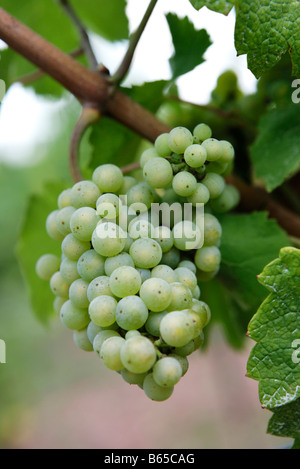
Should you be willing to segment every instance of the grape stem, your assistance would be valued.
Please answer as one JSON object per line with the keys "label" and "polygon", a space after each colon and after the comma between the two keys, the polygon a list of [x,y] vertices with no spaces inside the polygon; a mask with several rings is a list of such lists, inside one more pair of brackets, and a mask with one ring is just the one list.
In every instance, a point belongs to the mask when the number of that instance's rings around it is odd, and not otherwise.
{"label": "grape stem", "polygon": [[87,31],[73,8],[70,4],[68,0],[58,0],[62,8],[73,23],[78,31],[80,38],[81,42],[81,46],[84,51],[88,61],[89,65],[92,70],[96,70],[98,67],[98,62],[92,47],[90,41]]}
{"label": "grape stem", "polygon": [[69,160],[69,164],[71,175],[74,181],[77,182],[83,179],[79,167],[79,153],[80,143],[83,136],[88,127],[93,123],[99,120],[101,115],[99,108],[96,108],[91,105],[84,105],[80,116],[74,128],[71,138]]}
{"label": "grape stem", "polygon": [[137,47],[144,31],[152,14],[155,7],[158,1],[159,0],[151,0],[143,18],[139,26],[135,32],[131,36],[128,49],[119,67],[111,79],[116,87],[123,81],[127,74],[129,70]]}

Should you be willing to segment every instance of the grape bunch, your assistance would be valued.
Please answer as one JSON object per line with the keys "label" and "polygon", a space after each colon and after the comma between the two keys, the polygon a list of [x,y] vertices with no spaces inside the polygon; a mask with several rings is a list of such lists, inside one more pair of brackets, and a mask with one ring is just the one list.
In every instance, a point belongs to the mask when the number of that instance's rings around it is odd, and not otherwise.
{"label": "grape bunch", "polygon": [[[49,214],[46,223],[46,230],[49,236],[61,243],[61,258],[47,253],[39,259],[36,265],[37,274],[45,281],[50,281],[50,287],[55,296],[54,308],[65,327],[73,331],[74,342],[82,350],[96,352],[106,367],[119,373],[126,382],[140,386],[149,398],[156,401],[164,401],[172,395],[175,386],[188,370],[188,356],[200,348],[204,340],[203,330],[211,319],[210,307],[201,300],[200,282],[212,279],[218,272],[221,260],[220,249],[222,228],[215,214],[233,209],[239,203],[239,194],[235,188],[226,184],[224,178],[233,168],[234,150],[230,142],[213,139],[211,130],[206,124],[199,124],[192,132],[180,126],[158,137],[154,145],[143,152],[140,159],[141,177],[124,176],[120,168],[112,164],[105,164],[95,169],[91,181],[81,181],[61,193],[58,199],[58,209]],[[188,215],[181,208],[190,207]]]}

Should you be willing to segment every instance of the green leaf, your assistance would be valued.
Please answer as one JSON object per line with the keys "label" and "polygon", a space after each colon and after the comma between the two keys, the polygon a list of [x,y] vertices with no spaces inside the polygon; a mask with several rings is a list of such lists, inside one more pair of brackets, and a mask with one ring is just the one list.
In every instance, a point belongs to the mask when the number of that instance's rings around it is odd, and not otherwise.
{"label": "green leaf", "polygon": [[222,263],[220,275],[220,279],[230,290],[236,301],[245,312],[245,317],[244,319],[246,327],[249,320],[253,314],[265,297],[265,292],[263,287],[258,284],[256,277],[261,272],[265,265],[277,256],[280,249],[290,244],[287,236],[283,230],[277,225],[276,221],[267,218],[267,213],[261,212],[247,215],[227,214],[218,217],[223,227],[223,232],[221,249],[222,255]]}
{"label": "green leaf", "polygon": [[296,347],[300,348],[300,250],[290,247],[280,250],[280,257],[265,267],[259,278],[260,283],[266,287],[271,293],[261,306],[249,324],[248,332],[250,337],[257,342],[250,355],[247,368],[249,377],[259,381],[259,392],[260,400],[263,406],[270,409],[288,404],[300,397],[300,362]]}
{"label": "green leaf", "polygon": [[227,15],[230,12],[234,5],[234,0],[190,0],[191,4],[198,10],[205,6],[209,9],[213,11]]}
{"label": "green leaf", "polygon": [[[90,136],[90,143],[93,148],[92,160],[90,164],[91,169],[106,163],[113,163],[120,166],[128,164],[134,161],[138,149],[141,142],[141,138],[129,129],[115,121],[107,118],[103,118],[93,126]],[[152,112],[156,112],[163,101],[163,92],[167,83],[166,81],[156,81],[158,82],[146,83],[140,86],[135,86],[130,89],[123,88],[123,91],[127,94],[134,100]]]}
{"label": "green leaf", "polygon": [[42,322],[46,322],[53,314],[53,305],[54,296],[50,290],[49,283],[42,280],[36,275],[35,268],[36,262],[43,254],[52,253],[61,256],[61,248],[59,243],[51,239],[47,234],[45,228],[46,219],[50,212],[57,209],[57,198],[59,194],[66,187],[61,184],[46,184],[44,194],[38,195],[33,195],[30,199],[26,215],[17,246],[17,253],[24,276],[28,286],[29,294],[33,310],[36,315]]}
{"label": "green leaf", "polygon": [[128,22],[125,11],[126,5],[126,0],[90,0],[86,1],[78,0],[71,0],[70,2],[74,7],[74,9],[86,27],[97,34],[98,34],[107,39],[113,41],[120,40],[128,38],[129,33],[128,26]]}
{"label": "green leaf", "polygon": [[248,54],[248,66],[257,78],[261,76],[267,70],[273,67],[280,59],[285,52],[289,50],[293,63],[293,72],[297,77],[300,76],[300,32],[299,28],[300,4],[299,0],[250,0],[246,1],[242,0],[235,0],[237,13],[235,39],[238,55],[244,54]]}
{"label": "green leaf", "polygon": [[172,35],[175,52],[173,56],[170,60],[170,64],[174,79],[191,71],[196,67],[204,62],[204,54],[208,48],[212,44],[208,34],[205,29],[200,30],[196,30],[194,26],[187,17],[180,19],[176,14],[168,13],[167,19],[170,29]]}
{"label": "green leaf", "polygon": [[296,441],[294,447],[294,449],[299,449],[299,446],[297,448],[296,444],[299,445],[300,439],[300,399],[298,399],[292,403],[285,405],[273,410],[274,414],[270,420],[268,426],[267,432],[275,436],[282,437],[294,438]]}
{"label": "green leaf", "polygon": [[300,119],[299,106],[295,104],[281,108],[270,110],[263,116],[259,124],[259,134],[251,149],[251,156],[257,178],[262,179],[266,185],[267,189],[271,191],[281,185],[286,179],[290,177],[298,171],[300,167]]}

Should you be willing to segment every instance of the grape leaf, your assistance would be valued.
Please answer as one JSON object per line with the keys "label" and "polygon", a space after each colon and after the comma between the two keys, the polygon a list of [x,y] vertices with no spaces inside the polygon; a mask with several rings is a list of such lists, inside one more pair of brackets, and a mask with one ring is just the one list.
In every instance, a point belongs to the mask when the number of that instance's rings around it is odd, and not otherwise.
{"label": "grape leaf", "polygon": [[236,21],[235,42],[238,55],[244,54],[248,54],[248,66],[258,79],[267,70],[273,67],[280,59],[285,52],[289,50],[293,63],[293,72],[296,77],[300,76],[300,32],[299,28],[300,8],[300,2],[297,0],[250,0],[246,1],[240,0],[235,0],[237,16]]}
{"label": "grape leaf", "polygon": [[[133,132],[121,124],[108,118],[103,118],[92,127],[92,131],[90,135],[90,143],[93,148],[93,153],[90,165],[92,169],[102,164],[113,162],[115,164],[122,166],[132,162],[135,156],[142,139]],[[163,100],[163,92],[167,83],[166,81],[156,81],[158,82],[146,83],[140,86],[134,86],[129,89],[123,88],[123,91],[127,94],[134,100],[152,112],[156,112]]]}
{"label": "grape leaf", "polygon": [[245,311],[244,324],[246,329],[250,319],[265,297],[265,292],[263,287],[259,285],[256,279],[257,275],[261,272],[265,265],[275,258],[281,248],[290,244],[288,237],[285,233],[277,224],[275,220],[271,220],[267,218],[267,213],[262,212],[247,215],[229,214],[220,215],[218,216],[223,228],[223,232],[221,249],[222,255],[222,264],[220,274],[220,280],[225,284],[240,306]]}
{"label": "grape leaf", "polygon": [[[212,44],[209,36],[205,29],[200,30],[196,30],[194,26],[187,17],[181,19],[175,14],[170,13],[166,16],[173,40],[175,51],[169,62],[172,70],[173,78],[174,79],[191,71],[196,67],[204,62],[204,54],[210,45]],[[190,47],[192,43],[194,47]]]}
{"label": "grape leaf", "polygon": [[263,180],[268,190],[271,191],[281,185],[286,179],[290,177],[298,171],[300,167],[300,119],[299,106],[295,104],[290,105],[282,108],[273,109],[267,112],[262,118],[259,124],[259,133],[257,138],[251,148],[251,156],[255,171],[258,178]]}
{"label": "grape leaf", "polygon": [[26,215],[17,246],[17,255],[28,286],[29,294],[33,310],[37,317],[43,322],[47,322],[48,318],[53,314],[53,305],[54,296],[49,287],[49,283],[42,280],[36,275],[35,268],[36,263],[40,256],[49,253],[53,253],[60,256],[61,252],[60,243],[51,239],[47,234],[45,228],[46,219],[50,212],[57,209],[57,198],[59,194],[66,187],[59,183],[46,184],[44,193],[40,195],[33,195],[30,199]]}
{"label": "grape leaf", "polygon": [[269,421],[268,428],[267,432],[275,436],[293,438],[297,441],[295,441],[294,449],[299,449],[300,435],[300,399],[297,400],[289,404],[280,407],[273,410],[274,414]]}
{"label": "grape leaf", "polygon": [[191,4],[198,10],[205,6],[209,9],[213,11],[221,13],[226,15],[230,12],[234,5],[234,0],[190,0]]}
{"label": "grape leaf", "polygon": [[259,278],[260,283],[270,291],[270,295],[263,303],[249,324],[248,333],[251,338],[257,342],[250,355],[247,368],[249,377],[259,381],[259,392],[260,400],[263,406],[270,409],[287,404],[300,397],[300,361],[297,356],[296,344],[300,342],[300,250],[287,246],[280,251],[280,257],[265,267]]}

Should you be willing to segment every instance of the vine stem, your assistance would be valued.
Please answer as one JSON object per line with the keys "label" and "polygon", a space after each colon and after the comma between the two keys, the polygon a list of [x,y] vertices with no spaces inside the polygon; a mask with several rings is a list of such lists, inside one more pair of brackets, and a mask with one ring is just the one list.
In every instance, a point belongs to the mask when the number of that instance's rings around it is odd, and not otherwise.
{"label": "vine stem", "polygon": [[70,146],[69,163],[70,171],[73,181],[77,182],[83,179],[79,167],[79,155],[80,143],[85,132],[89,126],[99,120],[101,116],[100,110],[92,105],[87,104],[83,106],[81,114],[74,128],[71,138]]}
{"label": "vine stem", "polygon": [[112,80],[115,86],[118,86],[123,80],[127,74],[131,64],[137,47],[144,31],[152,14],[155,7],[158,1],[159,0],[151,0],[143,18],[139,26],[135,32],[131,35],[129,46],[127,51],[119,67],[113,76]]}
{"label": "vine stem", "polygon": [[62,8],[73,23],[78,31],[81,41],[81,46],[84,51],[91,69],[96,70],[98,66],[98,62],[97,60],[90,42],[88,34],[86,29],[68,0],[58,0]]}

